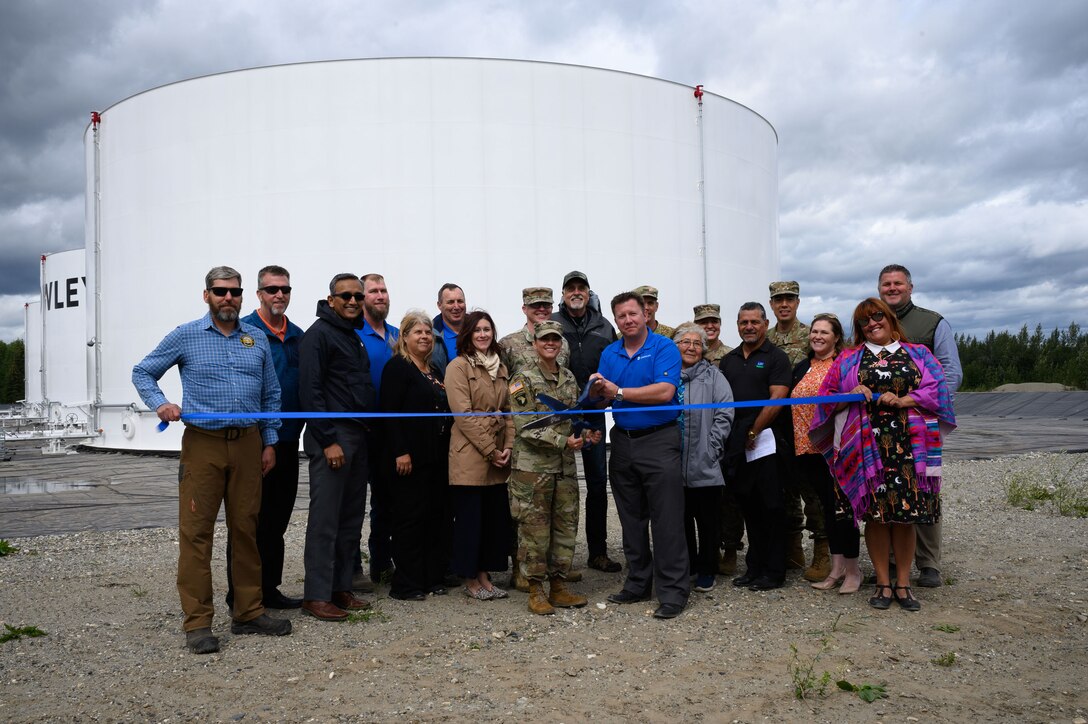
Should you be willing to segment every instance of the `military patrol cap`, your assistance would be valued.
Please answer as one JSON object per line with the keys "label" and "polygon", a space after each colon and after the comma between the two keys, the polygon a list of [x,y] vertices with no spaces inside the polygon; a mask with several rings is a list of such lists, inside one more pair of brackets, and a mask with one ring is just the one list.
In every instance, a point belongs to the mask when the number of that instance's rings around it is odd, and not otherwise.
{"label": "military patrol cap", "polygon": [[776,281],[769,284],[770,296],[773,297],[783,295],[790,295],[799,296],[799,283],[796,281]]}
{"label": "military patrol cap", "polygon": [[642,285],[633,290],[633,293],[641,297],[650,297],[657,301],[658,298],[658,289],[655,287],[647,285]]}
{"label": "military patrol cap", "polygon": [[559,322],[550,320],[534,324],[534,339],[540,339],[549,335],[558,335],[561,339],[563,335],[563,330],[562,326]]}
{"label": "military patrol cap", "polygon": [[587,276],[582,272],[576,270],[568,273],[564,278],[562,288],[565,289],[571,281],[579,280],[584,281],[587,287],[590,286]]}
{"label": "military patrol cap", "polygon": [[717,304],[702,304],[694,307],[694,314],[693,321],[698,322],[707,319],[714,319],[721,320],[720,306]]}
{"label": "military patrol cap", "polygon": [[523,304],[528,305],[539,303],[554,304],[552,289],[545,287],[533,287],[523,289],[522,295],[523,299]]}

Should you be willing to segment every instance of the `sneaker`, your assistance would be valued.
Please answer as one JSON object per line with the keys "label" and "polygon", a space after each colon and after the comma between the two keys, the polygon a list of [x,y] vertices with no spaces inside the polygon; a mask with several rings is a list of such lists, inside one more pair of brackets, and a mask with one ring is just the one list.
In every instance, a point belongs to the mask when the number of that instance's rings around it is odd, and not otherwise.
{"label": "sneaker", "polygon": [[716,581],[714,575],[708,574],[697,576],[694,587],[694,590],[700,592],[708,592],[714,589]]}

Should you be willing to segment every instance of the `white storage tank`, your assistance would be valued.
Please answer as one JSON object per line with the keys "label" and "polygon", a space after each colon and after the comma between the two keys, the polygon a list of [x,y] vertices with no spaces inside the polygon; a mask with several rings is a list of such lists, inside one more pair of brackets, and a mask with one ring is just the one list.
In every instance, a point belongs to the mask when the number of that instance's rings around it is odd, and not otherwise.
{"label": "white storage tank", "polygon": [[[204,275],[213,265],[228,264],[243,273],[245,314],[255,307],[256,270],[269,263],[289,268],[295,290],[288,316],[306,328],[333,273],[384,273],[390,290],[393,324],[411,306],[434,312],[439,285],[451,280],[464,288],[469,307],[486,307],[503,335],[522,325],[520,289],[538,284],[558,288],[566,271],[584,271],[606,306],[612,294],[646,283],[661,289],[659,319],[672,326],[691,317],[694,304],[721,302],[730,339],[732,310],[748,299],[766,300],[768,282],[777,277],[777,135],[767,120],[744,106],[708,92],[698,99],[690,86],[616,71],[541,62],[446,58],[399,58],[308,63],[224,73],[155,88],[108,107],[86,131],[88,286],[101,302],[87,314],[100,365],[91,369],[102,434],[93,444],[109,448],[177,449],[180,425],[161,435],[130,384],[131,369],[171,328],[206,312],[201,296]],[[173,371],[162,382],[169,398],[180,402],[180,382]]]}
{"label": "white storage tank", "polygon": [[88,346],[86,269],[84,248],[42,255],[40,259],[41,299],[25,306],[25,378],[24,393],[28,412],[31,416],[48,418],[55,422],[86,422],[90,415],[90,399],[88,387]]}

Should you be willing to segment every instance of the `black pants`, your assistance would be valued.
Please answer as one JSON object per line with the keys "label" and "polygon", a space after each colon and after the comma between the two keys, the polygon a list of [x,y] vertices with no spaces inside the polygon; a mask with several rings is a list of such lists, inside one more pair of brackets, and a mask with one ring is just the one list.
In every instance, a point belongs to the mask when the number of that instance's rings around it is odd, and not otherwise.
{"label": "black pants", "polygon": [[[648,595],[653,588],[660,603],[685,605],[690,592],[689,561],[683,525],[684,513],[684,490],[681,476],[680,435],[678,426],[672,426],[632,440],[618,428],[613,428],[611,436],[612,450],[609,462],[609,474],[614,498],[621,523],[624,553],[629,568],[623,590],[639,596]],[[651,549],[651,531],[654,545]]]}
{"label": "black pants", "polygon": [[391,593],[401,595],[424,593],[442,585],[449,562],[452,531],[450,526],[448,469],[443,458],[442,465],[423,465],[414,463],[411,474],[404,476],[393,475],[389,479],[392,526],[392,558],[396,568],[391,583]]}
{"label": "black pants", "polygon": [[585,530],[589,558],[607,554],[606,540],[607,536],[607,478],[606,447],[603,437],[601,442],[581,452],[586,484],[585,511]]}
{"label": "black pants", "polygon": [[844,496],[836,496],[837,482],[831,474],[824,457],[819,454],[812,453],[796,456],[795,461],[796,469],[801,476],[805,477],[820,496],[824,517],[824,523],[828,538],[829,549],[832,554],[841,554],[848,558],[858,558],[860,550],[859,532],[853,521],[853,515],[845,515],[840,518],[836,515],[836,507],[847,502]]}
{"label": "black pants", "polygon": [[458,576],[466,579],[475,578],[480,571],[506,571],[509,566],[509,549],[511,518],[506,484],[500,485],[476,486],[455,485],[449,486],[454,518],[454,526],[452,553],[450,568]]}
{"label": "black pants", "polygon": [[[276,464],[262,480],[262,495],[256,535],[256,541],[261,560],[262,572],[262,592],[268,592],[281,586],[285,552],[284,537],[296,500],[299,481],[299,440],[279,441],[275,446]],[[228,601],[234,601],[234,592],[231,565],[232,550],[231,539],[228,534],[226,555],[227,565]]]}
{"label": "black pants", "polygon": [[746,555],[747,575],[766,578],[779,583],[785,578],[785,552],[784,537],[785,521],[784,498],[777,455],[773,454],[750,462],[744,461],[743,456],[738,464],[733,482],[741,507],[748,536],[749,546]]}
{"label": "black pants", "polygon": [[345,464],[333,470],[328,466],[321,446],[307,430],[304,436],[304,448],[309,460],[310,498],[304,557],[305,569],[304,599],[330,602],[332,592],[351,590],[354,554],[359,550],[368,471],[366,434],[362,427],[349,423],[338,423],[336,427],[337,440],[344,452]]}
{"label": "black pants", "polygon": [[714,575],[717,571],[719,542],[720,538],[720,509],[723,487],[719,485],[705,487],[685,487],[685,529],[690,560],[690,570],[699,575]]}

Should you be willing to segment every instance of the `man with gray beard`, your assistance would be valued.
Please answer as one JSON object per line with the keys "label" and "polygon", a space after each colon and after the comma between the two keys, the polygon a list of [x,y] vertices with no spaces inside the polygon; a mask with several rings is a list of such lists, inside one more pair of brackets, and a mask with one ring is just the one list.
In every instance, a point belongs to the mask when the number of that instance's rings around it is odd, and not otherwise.
{"label": "man with gray beard", "polygon": [[[275,465],[280,419],[239,419],[186,421],[182,442],[179,471],[179,548],[177,586],[185,616],[186,646],[196,655],[218,652],[220,642],[210,631],[213,618],[211,559],[215,524],[220,505],[225,503],[227,527],[232,543],[232,573],[235,593],[231,630],[235,634],[287,635],[291,632],[291,621],[269,617],[262,603],[261,560],[255,541],[263,478]],[[186,413],[218,413],[240,411],[279,412],[281,392],[270,347],[263,331],[239,320],[242,292],[240,273],[222,265],[208,271],[203,298],[210,311],[201,318],[178,327],[133,369],[132,381],[144,403],[165,423],[181,420],[182,408],[168,400],[157,383],[170,367],[179,367]]]}

